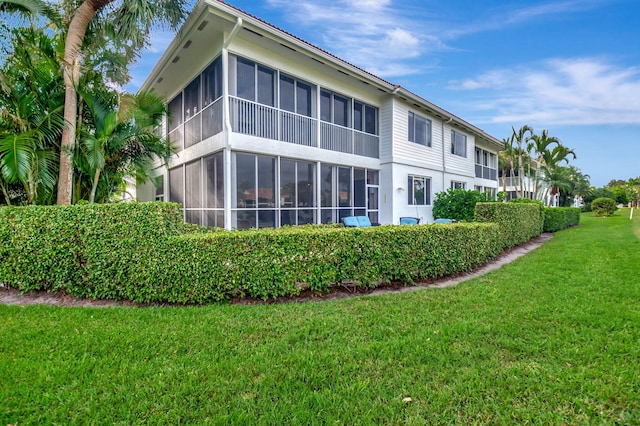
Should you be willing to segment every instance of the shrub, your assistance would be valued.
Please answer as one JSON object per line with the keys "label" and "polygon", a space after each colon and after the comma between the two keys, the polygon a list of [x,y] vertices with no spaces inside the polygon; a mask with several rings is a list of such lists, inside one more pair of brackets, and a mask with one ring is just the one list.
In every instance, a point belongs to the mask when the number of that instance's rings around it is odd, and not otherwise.
{"label": "shrub", "polygon": [[591,209],[597,217],[607,217],[613,215],[617,209],[615,200],[610,198],[601,197],[596,199],[592,201],[591,205]]}
{"label": "shrub", "polygon": [[468,224],[353,228],[317,226],[261,230],[202,232],[201,228],[183,225],[179,205],[167,203],[122,203],[109,205],[11,207],[0,209],[0,282],[23,291],[40,290],[63,291],[76,296],[100,299],[126,299],[138,302],[206,303],[244,296],[266,298],[299,294],[302,287],[324,292],[333,283],[373,287],[385,282],[398,281],[409,283],[468,271],[499,254],[499,227],[495,224]]}
{"label": "shrub", "polygon": [[542,208],[540,203],[517,202],[515,203],[480,203],[476,204],[475,213],[475,220],[481,222],[493,222],[498,224],[500,232],[500,244],[502,250],[510,248],[516,245],[524,243],[541,234],[543,229]]}
{"label": "shrub", "polygon": [[452,189],[436,194],[436,199],[433,206],[433,215],[434,219],[441,218],[446,218],[453,219],[457,221],[461,221],[470,222],[474,220],[474,211],[476,203],[488,201],[487,195],[474,190]]}
{"label": "shrub", "polygon": [[580,208],[545,207],[543,211],[544,213],[544,225],[543,232],[555,232],[566,229],[572,226],[577,226],[580,222],[581,212]]}

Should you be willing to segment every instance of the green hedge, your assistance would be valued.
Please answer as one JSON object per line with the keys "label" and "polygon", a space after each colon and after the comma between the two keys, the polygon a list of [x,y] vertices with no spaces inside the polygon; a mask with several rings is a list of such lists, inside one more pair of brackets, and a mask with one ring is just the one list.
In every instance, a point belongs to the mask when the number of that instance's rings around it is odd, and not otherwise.
{"label": "green hedge", "polygon": [[578,225],[580,223],[581,213],[581,208],[550,207],[546,207],[544,210],[544,225],[543,232],[555,232],[566,229],[570,227]]}
{"label": "green hedge", "polygon": [[152,252],[165,245],[168,237],[182,234],[185,230],[179,205],[168,203],[119,203],[106,205],[0,207],[0,282],[24,291],[36,290],[63,291],[81,297],[126,299],[128,294],[126,288],[137,285],[128,281],[140,271],[146,270],[148,263],[159,261]]}
{"label": "green hedge", "polygon": [[0,208],[0,282],[23,291],[38,290],[63,291],[76,296],[100,299],[124,299],[141,302],[203,303],[244,296],[266,298],[299,294],[301,287],[324,292],[333,283],[373,287],[392,280],[407,283],[469,271],[500,253],[498,225],[492,224],[470,224],[403,226],[386,226],[358,229],[315,226],[277,229],[203,233],[200,229],[183,225],[179,205],[163,203],[122,203],[109,205],[15,207]]}
{"label": "green hedge", "polygon": [[542,207],[539,203],[477,203],[475,209],[475,220],[479,222],[492,222],[497,223],[500,229],[500,245],[502,249],[507,249],[522,243],[526,242],[542,233],[543,230]]}

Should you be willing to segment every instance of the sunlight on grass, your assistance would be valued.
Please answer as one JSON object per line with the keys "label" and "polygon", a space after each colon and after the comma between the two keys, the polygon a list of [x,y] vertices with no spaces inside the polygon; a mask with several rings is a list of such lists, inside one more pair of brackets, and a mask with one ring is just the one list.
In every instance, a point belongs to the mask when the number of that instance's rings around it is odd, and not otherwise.
{"label": "sunlight on grass", "polygon": [[559,233],[544,246],[498,270],[455,287],[317,303],[245,306],[114,308],[108,309],[0,306],[0,424],[194,424],[525,424],[633,424],[640,416],[640,282],[640,243],[631,230],[639,231],[640,220],[620,213],[605,219],[584,215],[582,226]]}

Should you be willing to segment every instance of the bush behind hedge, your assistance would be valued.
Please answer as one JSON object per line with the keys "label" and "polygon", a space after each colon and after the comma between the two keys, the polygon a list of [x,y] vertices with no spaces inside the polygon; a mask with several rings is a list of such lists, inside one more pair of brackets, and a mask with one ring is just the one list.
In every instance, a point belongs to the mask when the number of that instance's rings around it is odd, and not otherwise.
{"label": "bush behind hedge", "polygon": [[526,242],[542,233],[543,229],[543,220],[542,205],[538,203],[520,203],[477,203],[475,209],[475,220],[479,222],[492,222],[498,224],[500,231],[500,245],[502,250],[507,249]]}
{"label": "bush behind hedge", "polygon": [[581,213],[581,208],[563,207],[545,207],[543,211],[544,213],[544,225],[543,232],[555,232],[566,229],[570,227],[578,225],[580,223]]}
{"label": "bush behind hedge", "polygon": [[200,229],[183,225],[179,205],[167,203],[122,203],[111,205],[0,207],[0,282],[23,291],[41,290],[66,292],[75,296],[102,299],[126,299],[139,302],[203,303],[244,296],[266,298],[299,294],[301,288],[307,286],[312,290],[325,291],[335,282],[373,287],[388,281],[414,282],[468,271],[496,256],[500,251],[498,226],[494,224],[470,224],[374,227],[365,229],[352,229],[320,226],[228,232],[204,232]]}

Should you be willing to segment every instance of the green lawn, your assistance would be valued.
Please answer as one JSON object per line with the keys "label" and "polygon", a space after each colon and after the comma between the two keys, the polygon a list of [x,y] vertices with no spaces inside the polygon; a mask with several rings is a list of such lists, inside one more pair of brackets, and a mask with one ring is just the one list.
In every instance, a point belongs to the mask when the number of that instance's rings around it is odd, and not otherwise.
{"label": "green lawn", "polygon": [[450,288],[304,304],[151,308],[70,308],[35,306],[0,306],[0,426],[8,424],[392,424],[640,424],[640,237],[640,211],[632,222],[626,209],[611,218],[583,217],[583,226],[560,232],[544,246],[494,272]]}

